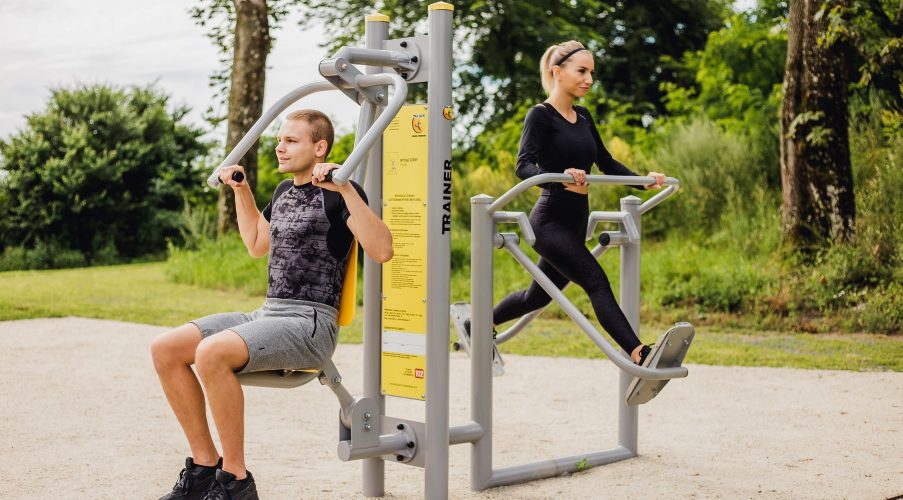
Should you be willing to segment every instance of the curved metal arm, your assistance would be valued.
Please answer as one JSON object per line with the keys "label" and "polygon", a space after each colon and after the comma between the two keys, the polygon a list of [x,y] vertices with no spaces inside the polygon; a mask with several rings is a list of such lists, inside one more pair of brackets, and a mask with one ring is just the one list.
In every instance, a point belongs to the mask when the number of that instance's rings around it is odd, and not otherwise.
{"label": "curved metal arm", "polygon": [[669,185],[659,193],[645,201],[640,207],[639,211],[641,215],[644,214],[677,192],[680,188],[679,182],[678,184]]}
{"label": "curved metal arm", "polygon": [[331,83],[324,81],[310,83],[297,88],[288,93],[267,110],[254,124],[222,162],[207,179],[207,184],[212,188],[218,188],[221,184],[219,177],[219,172],[223,167],[236,164],[265,131],[272,121],[276,119],[281,112],[300,99],[316,92],[336,89]]}
{"label": "curved metal arm", "polygon": [[391,85],[395,88],[393,94],[384,110],[354,148],[349,156],[340,168],[333,171],[333,182],[338,185],[342,185],[346,183],[362,160],[366,158],[371,148],[379,138],[405,102],[407,91],[407,84],[404,79],[395,74],[384,73],[370,75],[364,74],[357,77],[356,83],[363,87],[367,87],[379,85]]}
{"label": "curved metal arm", "polygon": [[[490,205],[489,212],[495,212],[500,210],[529,188],[540,184],[562,182],[573,182],[573,177],[566,174],[551,173],[534,176],[519,183],[501,196]],[[656,183],[653,177],[637,176],[591,175],[586,175],[586,181],[591,184],[630,185],[637,185],[642,186]],[[656,205],[675,192],[667,189],[646,202],[647,203],[663,195],[651,206],[647,210]],[[681,181],[672,177],[667,177],[665,183],[668,187],[678,186]]]}

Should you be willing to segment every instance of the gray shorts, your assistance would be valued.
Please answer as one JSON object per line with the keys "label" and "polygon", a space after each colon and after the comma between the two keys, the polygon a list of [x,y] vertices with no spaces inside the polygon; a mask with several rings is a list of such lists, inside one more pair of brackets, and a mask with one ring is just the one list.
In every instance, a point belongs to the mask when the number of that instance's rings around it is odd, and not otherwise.
{"label": "gray shorts", "polygon": [[203,339],[224,330],[234,331],[242,338],[248,347],[249,361],[238,373],[285,369],[318,369],[331,357],[336,347],[338,328],[336,323],[337,311],[332,307],[318,303],[298,300],[267,298],[262,307],[250,313],[231,312],[210,315],[190,322],[199,327]]}

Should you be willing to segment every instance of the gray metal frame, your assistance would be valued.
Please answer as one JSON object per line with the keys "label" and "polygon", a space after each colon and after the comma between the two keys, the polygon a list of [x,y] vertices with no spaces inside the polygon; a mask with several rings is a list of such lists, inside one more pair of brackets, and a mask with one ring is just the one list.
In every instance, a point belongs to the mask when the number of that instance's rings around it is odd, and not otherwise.
{"label": "gray metal frame", "polygon": [[[388,40],[388,17],[379,15],[369,16],[366,21],[366,48],[343,47],[333,57],[320,62],[319,69],[326,81],[309,83],[290,92],[267,110],[209,177],[206,183],[214,188],[220,187],[219,172],[223,167],[234,164],[248,151],[277,116],[294,103],[312,93],[329,90],[340,90],[361,105],[354,149],[342,166],[333,173],[333,182],[342,185],[351,177],[364,184],[372,211],[382,216],[382,134],[404,103],[407,93],[407,82],[428,82],[428,165],[427,248],[429,262],[427,312],[427,360],[426,423],[412,422],[385,415],[385,399],[381,393],[382,267],[364,255],[364,366],[363,395],[355,398],[344,388],[340,375],[330,360],[318,373],[282,370],[241,375],[239,379],[243,385],[289,388],[297,387],[317,378],[335,393],[340,403],[340,439],[337,450],[340,460],[363,460],[363,495],[384,496],[384,463],[385,459],[425,468],[425,498],[448,498],[448,445],[472,441],[483,434],[473,423],[453,428],[448,426],[449,366],[447,315],[450,292],[450,213],[444,212],[443,201],[450,201],[451,163],[451,121],[444,117],[443,109],[451,106],[452,38],[452,6],[438,1],[429,8],[429,36]],[[362,73],[354,64],[367,65]]]}
{"label": "gray metal frame", "polygon": [[[476,428],[481,430],[481,436],[472,441],[471,488],[475,491],[574,472],[581,468],[606,464],[636,456],[638,427],[637,407],[625,404],[626,389],[634,376],[655,380],[687,377],[686,367],[651,369],[635,365],[623,351],[619,352],[609,343],[520,248],[518,235],[511,233],[498,234],[498,223],[517,223],[529,244],[536,240],[524,213],[501,212],[503,208],[530,187],[549,182],[572,182],[571,176],[563,174],[543,174],[523,181],[497,199],[484,195],[472,197],[471,292],[471,415]],[[618,446],[611,449],[497,469],[492,468],[492,378],[491,374],[493,285],[493,248],[504,248],[527,270],[534,279],[620,370],[618,411],[619,419]],[[598,257],[610,246],[621,246],[621,307],[634,329],[639,332],[639,289],[641,216],[679,190],[679,180],[668,177],[665,189],[643,203],[633,196],[622,198],[620,212],[593,212],[587,233],[588,240],[598,222],[617,222],[620,231],[608,232],[612,242],[606,247],[596,246],[592,253]],[[654,183],[654,179],[647,177],[589,175],[586,180],[591,184],[642,185]],[[510,340],[542,310],[527,315],[501,335],[501,341]]]}

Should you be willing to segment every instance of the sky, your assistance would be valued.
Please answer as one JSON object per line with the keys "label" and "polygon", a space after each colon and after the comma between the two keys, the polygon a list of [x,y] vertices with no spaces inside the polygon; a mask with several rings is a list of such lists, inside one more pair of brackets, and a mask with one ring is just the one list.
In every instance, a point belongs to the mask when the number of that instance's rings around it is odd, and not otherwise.
{"label": "sky", "polygon": [[[0,138],[6,139],[25,127],[25,115],[43,110],[53,88],[82,84],[105,83],[125,86],[154,84],[170,96],[170,103],[192,107],[188,120],[209,130],[201,115],[214,100],[214,90],[208,86],[210,74],[219,67],[219,54],[200,26],[195,25],[187,11],[198,0],[0,0]],[[276,42],[269,56],[264,106],[268,107],[295,87],[321,78],[317,70],[319,61],[330,55],[319,45],[324,36],[319,29],[302,30],[296,26],[299,18],[297,14],[282,22],[280,30],[275,31]],[[358,106],[341,92],[326,92],[307,97],[294,107],[313,107],[323,110],[333,118],[339,132],[351,132],[356,123]]]}

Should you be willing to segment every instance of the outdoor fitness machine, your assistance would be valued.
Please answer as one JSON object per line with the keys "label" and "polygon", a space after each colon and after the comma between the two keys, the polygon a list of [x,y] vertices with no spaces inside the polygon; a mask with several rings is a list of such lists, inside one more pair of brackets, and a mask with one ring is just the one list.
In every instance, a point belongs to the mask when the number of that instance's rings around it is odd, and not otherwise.
{"label": "outdoor fitness machine", "polygon": [[[267,110],[207,180],[210,187],[219,187],[219,169],[237,163],[279,114],[299,100],[315,92],[339,90],[361,105],[354,148],[342,167],[333,172],[333,182],[341,185],[352,178],[364,186],[372,209],[385,220],[393,234],[395,257],[383,266],[364,257],[364,323],[363,395],[355,398],[341,385],[341,377],[331,360],[318,373],[290,370],[255,373],[239,376],[241,384],[286,388],[299,386],[317,378],[337,395],[341,406],[338,454],[341,460],[363,460],[363,495],[384,496],[384,466],[386,460],[425,468],[425,497],[438,499],[448,497],[448,444],[470,442],[480,435],[475,423],[449,428],[448,415],[449,331],[448,327],[451,208],[452,32],[453,5],[438,1],[429,6],[429,35],[389,40],[387,15],[367,15],[365,27],[366,48],[345,47],[318,66],[325,80],[309,83],[288,93]],[[425,423],[386,416],[384,394],[426,400]],[[427,82],[427,104],[404,106],[408,84]],[[354,65],[366,65],[365,73]]]}
{"label": "outdoor fitness machine", "polygon": [[[478,490],[564,474],[637,456],[638,416],[637,405],[651,400],[671,378],[687,377],[687,368],[680,366],[695,332],[689,323],[679,323],[660,338],[656,369],[640,367],[614,348],[520,248],[518,234],[497,232],[497,224],[514,223],[519,226],[524,240],[532,246],[535,235],[525,213],[501,211],[511,201],[531,187],[550,182],[573,182],[572,176],[564,174],[542,174],[522,181],[496,200],[486,194],[472,197],[471,230],[471,297],[473,305],[471,320],[471,413],[473,422],[482,430],[482,436],[473,443],[471,458],[471,488]],[[620,370],[618,446],[611,449],[493,470],[492,465],[492,367],[493,345],[492,322],[493,292],[493,248],[506,249],[514,258]],[[589,216],[586,239],[590,241],[599,222],[616,223],[620,230],[602,232],[592,253],[597,259],[611,246],[621,246],[620,305],[635,331],[639,332],[639,305],[641,216],[679,190],[679,180],[667,177],[665,190],[643,202],[635,196],[622,197],[620,212],[592,211]],[[630,185],[647,185],[656,182],[652,177],[589,175],[585,178],[589,184]],[[507,330],[497,336],[496,344],[510,340],[543,311],[539,309],[523,317]]]}
{"label": "outdoor fitness machine", "polygon": [[[498,211],[516,195],[541,182],[565,180],[562,175],[545,175],[522,182],[495,202],[484,194],[474,198],[473,271],[474,334],[472,422],[449,426],[449,338],[451,197],[452,43],[453,5],[438,1],[429,6],[429,35],[389,40],[387,15],[367,15],[365,27],[366,48],[345,47],[318,65],[324,81],[311,82],[288,93],[267,110],[207,180],[211,188],[219,187],[219,169],[237,163],[279,114],[299,100],[315,92],[339,90],[361,105],[354,148],[342,167],[333,171],[333,182],[340,185],[352,178],[364,186],[372,209],[387,223],[393,235],[394,258],[382,266],[364,257],[363,292],[363,395],[351,396],[332,360],[313,372],[289,369],[239,375],[242,384],[293,389],[316,378],[335,393],[341,406],[338,454],[342,461],[363,460],[363,495],[384,496],[385,461],[422,467],[425,475],[424,497],[430,499],[448,498],[449,445],[473,443],[473,490],[556,475],[573,469],[563,465],[522,466],[510,471],[491,471],[491,335],[489,326],[492,295],[492,246],[504,246],[518,257],[517,236],[495,234],[496,222],[519,221],[529,243],[533,236],[525,215]],[[621,231],[609,233],[626,257],[622,269],[622,306],[636,328],[638,324],[639,216],[677,190],[676,180],[669,178],[669,188],[639,206],[637,198],[626,198]],[[609,346],[579,312],[567,310],[622,370],[622,393],[631,374],[651,381],[686,376],[686,368],[648,369],[635,366]],[[636,410],[621,400],[621,445],[602,460],[589,456],[590,466],[636,455]],[[426,401],[425,420],[421,422],[385,415],[385,395]],[[427,82],[427,104],[405,104],[408,84]],[[649,184],[652,179],[588,176],[591,183]],[[366,66],[364,73],[354,65]]]}

